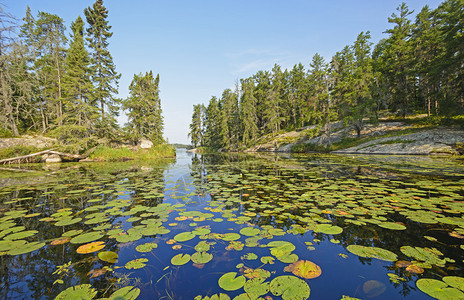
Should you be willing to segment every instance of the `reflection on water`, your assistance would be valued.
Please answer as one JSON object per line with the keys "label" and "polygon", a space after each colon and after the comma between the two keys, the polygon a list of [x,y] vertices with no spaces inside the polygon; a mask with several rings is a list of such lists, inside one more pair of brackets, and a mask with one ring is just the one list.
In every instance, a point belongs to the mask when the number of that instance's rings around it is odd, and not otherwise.
{"label": "reflection on water", "polygon": [[[407,298],[420,300],[428,296],[415,286],[419,278],[443,280],[450,276],[461,276],[463,272],[464,204],[464,168],[460,160],[425,157],[297,155],[249,155],[239,154],[197,155],[178,148],[176,159],[153,163],[123,163],[61,164],[59,168],[44,170],[38,164],[33,172],[0,171],[0,295],[4,299],[27,298],[53,298],[69,288],[77,286],[80,293],[96,292],[96,297],[107,297],[125,287],[138,295],[138,299],[193,299],[223,293],[232,298],[239,296],[254,299],[269,296],[278,299],[292,294],[303,295],[310,289],[311,299],[339,299],[343,296],[379,299]],[[322,274],[314,278],[291,270],[294,262],[309,261],[320,267]],[[277,288],[283,276],[295,277],[297,283],[283,292]],[[223,286],[229,272],[234,272],[235,286]],[[102,249],[90,248],[99,242]],[[79,253],[90,247],[89,253]]]}

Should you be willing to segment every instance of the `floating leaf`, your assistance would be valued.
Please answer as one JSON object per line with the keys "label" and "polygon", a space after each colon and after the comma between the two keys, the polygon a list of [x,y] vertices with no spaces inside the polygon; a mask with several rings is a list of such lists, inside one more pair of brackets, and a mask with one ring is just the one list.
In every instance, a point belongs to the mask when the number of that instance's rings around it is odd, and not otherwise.
{"label": "floating leaf", "polygon": [[236,233],[227,233],[223,235],[222,239],[225,241],[234,241],[240,239],[240,234]]}
{"label": "floating leaf", "polygon": [[336,235],[342,233],[343,231],[343,229],[341,227],[332,225],[330,224],[318,224],[314,230],[316,232],[320,232],[326,234]]}
{"label": "floating leaf", "polygon": [[376,247],[369,247],[358,245],[349,245],[347,248],[348,251],[358,256],[369,258],[375,258],[386,261],[394,261],[397,259],[397,255],[394,253],[385,249],[380,248]]}
{"label": "floating leaf", "polygon": [[218,281],[219,286],[223,289],[227,291],[234,291],[239,289],[243,287],[246,281],[245,277],[240,275],[241,276],[236,276],[239,274],[235,272],[230,272],[221,276]]}
{"label": "floating leaf", "polygon": [[293,276],[279,276],[272,280],[270,284],[270,290],[273,295],[278,296],[282,296],[282,300],[288,300],[307,299],[310,294],[310,289],[307,283],[301,279],[297,277]]}
{"label": "floating leaf", "polygon": [[35,251],[45,246],[45,244],[43,241],[42,243],[38,242],[30,242],[32,243],[27,243],[23,244],[17,248],[14,248],[8,251],[7,254],[12,255],[18,255],[27,253]]}
{"label": "floating leaf", "polygon": [[193,248],[198,252],[205,252],[210,250],[210,246],[214,244],[214,242],[211,242],[201,241]]}
{"label": "floating leaf", "polygon": [[261,231],[257,228],[251,227],[245,227],[240,230],[240,234],[247,236],[255,236],[259,234],[260,232]]}
{"label": "floating leaf", "polygon": [[144,263],[148,262],[148,259],[144,258],[140,258],[138,259],[137,259],[130,261],[125,264],[125,268],[128,269],[139,269],[144,267],[147,265]]}
{"label": "floating leaf", "polygon": [[93,288],[92,288],[90,284],[81,284],[81,285],[70,287],[58,294],[55,300],[76,299],[92,299],[96,296],[97,292],[97,290]]}
{"label": "floating leaf", "polygon": [[94,242],[83,245],[77,248],[76,252],[80,254],[86,254],[98,251],[105,247],[105,243],[101,241],[97,241],[99,242]]}
{"label": "floating leaf", "polygon": [[140,289],[133,286],[126,286],[114,292],[108,299],[109,300],[134,300],[138,297],[140,293]]}
{"label": "floating leaf", "polygon": [[464,291],[464,279],[463,277],[453,276],[446,276],[442,278],[443,281],[449,285],[462,291]]}
{"label": "floating leaf", "polygon": [[178,234],[173,238],[173,239],[178,242],[184,242],[192,239],[196,236],[195,233],[191,232],[183,232]]}
{"label": "floating leaf", "polygon": [[271,273],[267,270],[262,269],[260,268],[254,269],[250,268],[246,268],[244,272],[244,276],[247,278],[252,279],[259,279],[262,281],[263,281],[271,276]]}
{"label": "floating leaf", "polygon": [[391,222],[384,222],[377,225],[379,225],[379,226],[387,229],[396,230],[405,230],[406,228],[407,227],[402,224]]}
{"label": "floating leaf", "polygon": [[104,236],[102,234],[98,232],[90,232],[88,233],[81,234],[72,238],[70,242],[74,244],[82,244],[92,242],[97,240]]}
{"label": "floating leaf", "polygon": [[139,245],[136,247],[136,251],[141,252],[149,252],[153,249],[157,248],[159,246],[155,243],[147,243]]}
{"label": "floating leaf", "polygon": [[269,282],[263,282],[263,280],[259,278],[255,278],[247,281],[246,282],[244,286],[244,290],[248,295],[250,300],[251,299],[256,299],[263,295],[267,294],[269,291]]}
{"label": "floating leaf", "polygon": [[310,261],[305,260],[301,260],[296,262],[295,262],[284,268],[285,273],[286,272],[291,272],[295,275],[306,279],[310,279],[315,278],[320,276],[322,272],[321,268],[317,265]]}
{"label": "floating leaf", "polygon": [[416,286],[423,292],[434,298],[441,299],[464,299],[464,293],[458,289],[454,288],[450,288],[447,283],[438,280],[432,279],[425,279],[423,278],[416,281]]}
{"label": "floating leaf", "polygon": [[274,264],[275,259],[273,257],[269,256],[265,256],[261,258],[261,262],[264,264]]}
{"label": "floating leaf", "polygon": [[51,242],[50,245],[61,245],[67,243],[71,240],[71,237],[64,237],[57,239]]}
{"label": "floating leaf", "polygon": [[91,278],[95,278],[105,274],[108,270],[106,269],[94,269],[90,271],[86,274],[89,275],[91,275],[90,279]]}
{"label": "floating leaf", "polygon": [[205,252],[195,252],[191,257],[192,262],[198,264],[203,264],[207,263],[212,260],[213,256],[212,254]]}
{"label": "floating leaf", "polygon": [[240,258],[242,259],[251,260],[255,260],[259,257],[254,253],[248,253],[244,255]]}
{"label": "floating leaf", "polygon": [[106,262],[113,263],[115,263],[116,262],[118,258],[118,254],[116,252],[110,251],[104,251],[98,253],[98,257],[102,260]]}
{"label": "floating leaf", "polygon": [[420,274],[424,273],[424,269],[423,268],[418,266],[414,264],[412,264],[406,267],[406,271],[410,272],[411,273]]}
{"label": "floating leaf", "polygon": [[183,265],[189,262],[191,258],[192,257],[188,254],[181,254],[183,253],[176,255],[175,256],[171,258],[171,263],[172,265],[176,265],[178,266]]}

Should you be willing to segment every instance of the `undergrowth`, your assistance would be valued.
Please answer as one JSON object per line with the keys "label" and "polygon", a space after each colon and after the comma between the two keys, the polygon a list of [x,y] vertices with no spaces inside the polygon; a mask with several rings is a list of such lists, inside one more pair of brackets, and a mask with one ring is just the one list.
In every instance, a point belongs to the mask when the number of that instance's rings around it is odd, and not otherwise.
{"label": "undergrowth", "polygon": [[114,148],[106,146],[101,145],[96,147],[89,157],[92,159],[103,161],[113,161],[136,160],[152,160],[162,158],[175,156],[175,148],[167,144],[154,146],[149,149],[131,149],[126,147]]}

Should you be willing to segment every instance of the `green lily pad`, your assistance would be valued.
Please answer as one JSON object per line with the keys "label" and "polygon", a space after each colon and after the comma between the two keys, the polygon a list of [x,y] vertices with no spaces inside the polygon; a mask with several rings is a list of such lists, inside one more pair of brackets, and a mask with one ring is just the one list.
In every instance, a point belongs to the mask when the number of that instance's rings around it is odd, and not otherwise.
{"label": "green lily pad", "polygon": [[251,260],[255,260],[259,257],[254,253],[248,253],[246,254],[241,257],[242,259]]}
{"label": "green lily pad", "polygon": [[400,248],[400,249],[402,253],[417,260],[433,265],[443,266],[447,263],[445,259],[441,259],[439,256],[443,255],[441,252],[434,248],[426,248],[406,246],[404,246]]}
{"label": "green lily pad", "polygon": [[83,300],[88,299],[92,299],[96,296],[97,292],[97,290],[93,288],[92,288],[90,284],[81,284],[81,285],[70,287],[58,294],[55,300],[76,299],[81,299]]}
{"label": "green lily pad", "polygon": [[264,256],[261,258],[261,262],[264,264],[274,264],[275,259],[273,257],[269,256]]}
{"label": "green lily pad", "polygon": [[314,263],[310,261],[305,260],[301,260],[296,262],[295,262],[284,268],[285,273],[286,272],[291,272],[295,275],[306,279],[310,279],[318,277],[321,275],[322,271],[320,267]]}
{"label": "green lily pad", "polygon": [[17,248],[14,248],[8,251],[7,254],[12,255],[18,255],[27,253],[35,251],[45,246],[45,243],[43,242],[32,242],[30,243],[26,243]]}
{"label": "green lily pad", "polygon": [[113,263],[115,263],[116,262],[118,258],[118,254],[116,252],[110,251],[103,251],[98,253],[98,257],[102,260],[106,262]]}
{"label": "green lily pad", "polygon": [[139,245],[136,247],[136,251],[141,252],[149,252],[153,249],[157,248],[159,246],[155,243],[147,243]]}
{"label": "green lily pad", "polygon": [[171,264],[174,265],[178,266],[183,265],[189,262],[191,258],[192,257],[188,254],[181,254],[183,253],[176,255],[171,259]]}
{"label": "green lily pad", "polygon": [[144,258],[140,258],[138,259],[137,259],[130,261],[125,264],[125,268],[128,269],[139,269],[144,267],[147,265],[144,263],[148,262],[148,259]]}
{"label": "green lily pad", "polygon": [[377,225],[379,225],[379,226],[387,229],[396,230],[404,230],[407,228],[404,225],[392,222],[384,222]]}
{"label": "green lily pad", "polygon": [[290,300],[307,299],[310,294],[310,289],[307,283],[303,280],[297,277],[293,276],[279,276],[271,281],[270,286],[270,290],[273,295],[278,296],[282,296],[282,300]]}
{"label": "green lily pad", "polygon": [[270,288],[269,286],[269,282],[263,282],[263,280],[259,278],[254,278],[249,280],[245,282],[244,289],[245,291],[248,295],[250,299],[256,299],[263,295],[267,294],[268,293]]}
{"label": "green lily pad", "polygon": [[261,231],[257,228],[253,227],[245,227],[240,230],[240,234],[246,236],[255,236],[259,234],[260,232]]}
{"label": "green lily pad", "polygon": [[450,288],[447,283],[438,280],[432,279],[425,279],[423,278],[416,281],[416,286],[423,292],[434,298],[439,299],[464,299],[464,293],[458,289],[454,288]]}
{"label": "green lily pad", "polygon": [[192,262],[198,264],[203,264],[207,263],[212,260],[213,256],[212,254],[205,252],[195,252],[191,257]]}
{"label": "green lily pad", "polygon": [[358,245],[349,245],[347,248],[348,251],[358,256],[368,258],[374,258],[386,261],[396,261],[398,256],[394,253],[385,249],[380,248],[376,247],[369,247]]}
{"label": "green lily pad", "polygon": [[193,248],[198,252],[204,252],[209,251],[211,246],[214,243],[212,242],[201,241]]}
{"label": "green lily pad", "polygon": [[134,300],[138,297],[140,293],[140,289],[133,286],[126,286],[114,292],[108,299],[109,300]]}
{"label": "green lily pad", "polygon": [[240,234],[236,233],[227,233],[223,235],[222,240],[227,241],[234,241],[240,239]]}
{"label": "green lily pad", "polygon": [[82,219],[82,218],[67,218],[59,221],[54,224],[56,226],[65,226],[75,224],[83,220]]}
{"label": "green lily pad", "polygon": [[342,228],[338,226],[334,226],[330,224],[318,224],[314,230],[316,232],[320,232],[325,234],[329,234],[333,235],[340,234],[344,231],[343,230]]}
{"label": "green lily pad", "polygon": [[246,281],[246,279],[243,275],[237,276],[239,274],[235,272],[230,272],[221,276],[218,281],[219,286],[223,289],[227,291],[234,291],[239,289],[243,287]]}
{"label": "green lily pad", "polygon": [[449,285],[462,291],[464,291],[464,279],[463,277],[453,276],[446,276],[442,278],[443,281]]}
{"label": "green lily pad", "polygon": [[74,244],[80,244],[92,242],[97,240],[103,237],[103,234],[102,234],[98,232],[91,232],[87,233],[81,234],[72,238],[70,242]]}
{"label": "green lily pad", "polygon": [[34,230],[29,230],[27,231],[23,231],[10,234],[5,237],[4,236],[4,240],[13,240],[24,239],[24,238],[32,236],[38,233],[38,231]]}
{"label": "green lily pad", "polygon": [[193,239],[196,235],[195,233],[191,232],[183,232],[178,234],[173,238],[173,239],[178,242],[184,242]]}

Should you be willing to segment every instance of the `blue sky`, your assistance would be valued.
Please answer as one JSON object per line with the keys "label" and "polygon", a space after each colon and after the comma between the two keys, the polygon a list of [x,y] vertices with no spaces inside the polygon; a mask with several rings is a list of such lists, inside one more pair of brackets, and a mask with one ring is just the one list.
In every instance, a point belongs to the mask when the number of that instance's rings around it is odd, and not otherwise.
{"label": "blue sky", "polygon": [[[160,74],[160,92],[165,123],[165,136],[170,142],[189,143],[187,135],[194,103],[207,103],[212,96],[221,96],[223,89],[234,87],[235,80],[253,75],[259,70],[269,70],[276,63],[286,69],[301,61],[307,68],[315,52],[322,54],[328,62],[334,53],[353,43],[360,31],[370,31],[374,43],[386,36],[383,32],[390,27],[387,20],[402,1],[378,0],[333,0],[327,1],[305,0],[187,0],[183,1],[167,0],[107,0],[103,2],[109,11],[109,20],[113,33],[109,47],[118,72],[123,74],[119,83],[119,97],[124,98],[128,96],[128,87],[134,74],[151,70]],[[3,0],[6,10],[21,20],[28,4],[35,16],[39,10],[56,14],[66,21],[67,28],[80,15],[84,18],[83,9],[93,4],[95,0]],[[435,8],[443,1],[433,0],[405,0],[410,9],[417,13],[425,5]],[[126,121],[123,115],[119,122]]]}

